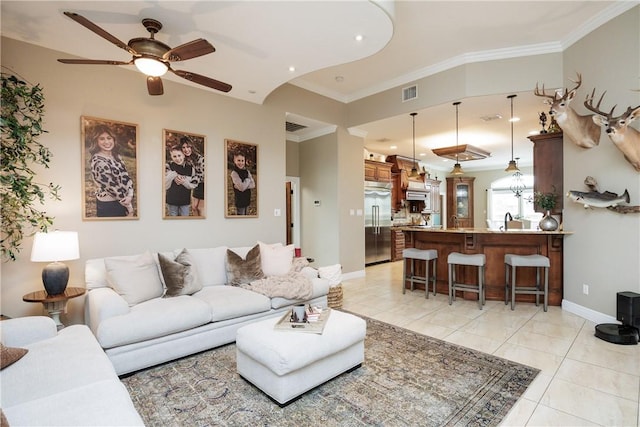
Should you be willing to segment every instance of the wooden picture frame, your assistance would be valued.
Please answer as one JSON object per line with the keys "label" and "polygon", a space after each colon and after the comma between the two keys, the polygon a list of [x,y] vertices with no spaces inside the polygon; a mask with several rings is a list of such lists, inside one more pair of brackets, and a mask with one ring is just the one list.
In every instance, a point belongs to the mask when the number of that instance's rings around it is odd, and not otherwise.
{"label": "wooden picture frame", "polygon": [[82,146],[82,188],[83,220],[138,219],[138,181],[137,176],[138,164],[137,159],[138,125],[119,121],[85,116],[81,116]]}
{"label": "wooden picture frame", "polygon": [[163,179],[163,219],[206,219],[205,200],[205,185],[206,177],[205,158],[206,136],[177,130],[163,129],[163,163],[162,167]]}
{"label": "wooden picture frame", "polygon": [[225,217],[230,218],[254,218],[258,217],[258,145],[229,139],[225,139]]}

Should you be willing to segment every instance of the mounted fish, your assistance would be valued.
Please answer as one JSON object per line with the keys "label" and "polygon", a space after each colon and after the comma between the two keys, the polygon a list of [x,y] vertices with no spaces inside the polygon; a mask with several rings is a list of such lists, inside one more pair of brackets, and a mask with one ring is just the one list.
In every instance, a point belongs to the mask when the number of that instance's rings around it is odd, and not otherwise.
{"label": "mounted fish", "polygon": [[550,105],[550,115],[557,123],[563,131],[566,136],[575,144],[584,148],[593,148],[599,144],[601,132],[599,125],[593,122],[590,116],[583,116],[578,114],[569,105],[581,84],[581,74],[577,72],[577,77],[576,86],[569,92],[566,88],[562,97],[555,93],[551,95],[546,94],[544,84],[540,93],[537,83],[534,93],[537,96],[548,98],[550,100],[544,101]]}
{"label": "mounted fish", "polygon": [[620,197],[618,194],[607,191],[600,193],[597,182],[593,177],[587,176],[583,182],[591,191],[587,192],[573,191],[567,192],[567,197],[571,200],[577,203],[583,204],[585,208],[595,207],[604,208],[625,214],[628,213],[640,213],[640,206],[636,206],[622,205],[622,203],[630,203],[630,197],[627,189]]}
{"label": "mounted fish", "polygon": [[622,195],[620,195],[607,191],[602,193],[597,191],[585,192],[572,190],[568,192],[567,197],[571,200],[577,203],[583,204],[585,208],[595,207],[602,208],[615,207],[622,203],[630,203],[630,197],[627,189]]}
{"label": "mounted fish", "polygon": [[623,153],[626,160],[640,173],[640,132],[632,127],[628,126],[631,122],[640,116],[640,105],[634,108],[628,107],[625,113],[617,117],[612,116],[616,106],[615,104],[608,114],[599,109],[606,90],[601,96],[596,106],[593,106],[593,101],[595,94],[595,87],[592,94],[586,98],[583,106],[597,114],[592,116],[593,122],[605,129],[606,133],[617,148]]}

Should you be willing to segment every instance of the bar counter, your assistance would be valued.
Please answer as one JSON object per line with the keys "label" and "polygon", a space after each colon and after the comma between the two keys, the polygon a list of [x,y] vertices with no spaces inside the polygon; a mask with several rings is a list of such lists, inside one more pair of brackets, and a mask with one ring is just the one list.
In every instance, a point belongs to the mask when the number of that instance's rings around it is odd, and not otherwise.
{"label": "bar counter", "polygon": [[[561,306],[563,294],[563,237],[573,233],[565,231],[555,231],[549,232],[533,230],[519,229],[505,231],[477,228],[462,228],[444,229],[408,225],[393,227],[405,234],[405,248],[436,249],[438,253],[436,283],[437,292],[448,296],[448,270],[447,257],[452,252],[467,254],[486,254],[485,277],[486,300],[505,300],[505,274],[504,255],[508,253],[520,255],[537,254],[547,256],[550,261],[548,297],[549,305]],[[535,281],[535,270],[531,268],[517,268],[517,285],[532,285]],[[477,284],[477,267],[458,267],[458,277],[464,282]],[[527,302],[534,302],[536,298],[532,295],[517,294],[516,301]],[[471,299],[477,299],[477,294],[460,292],[456,296]],[[424,276],[424,267],[422,262],[417,273]],[[410,288],[408,281],[404,287]]]}

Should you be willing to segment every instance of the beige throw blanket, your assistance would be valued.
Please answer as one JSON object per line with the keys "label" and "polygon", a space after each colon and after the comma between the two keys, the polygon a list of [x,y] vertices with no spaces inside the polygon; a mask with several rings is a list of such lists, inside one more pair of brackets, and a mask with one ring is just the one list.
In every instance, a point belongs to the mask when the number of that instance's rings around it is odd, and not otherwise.
{"label": "beige throw blanket", "polygon": [[311,298],[313,291],[312,281],[306,276],[300,273],[293,272],[285,276],[272,276],[262,279],[256,280],[248,284],[241,284],[240,287],[259,293],[271,298],[276,297],[280,297],[288,299],[301,299],[305,300]]}

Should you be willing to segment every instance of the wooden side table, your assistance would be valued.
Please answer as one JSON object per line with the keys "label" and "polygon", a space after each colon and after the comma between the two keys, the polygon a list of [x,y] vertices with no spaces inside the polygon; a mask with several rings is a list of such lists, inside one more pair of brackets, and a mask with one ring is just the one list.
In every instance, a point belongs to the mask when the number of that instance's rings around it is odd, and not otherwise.
{"label": "wooden side table", "polygon": [[58,330],[65,328],[60,319],[60,315],[65,311],[68,300],[85,294],[86,289],[77,287],[67,287],[64,293],[57,295],[50,295],[44,290],[37,291],[29,293],[23,296],[23,301],[37,303],[41,303],[48,314],[54,321]]}

